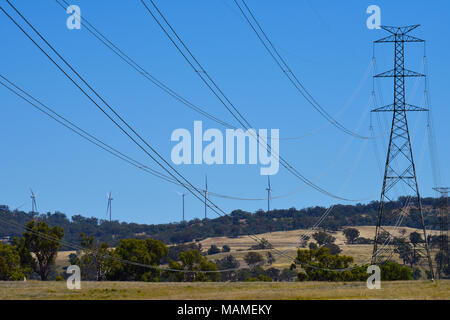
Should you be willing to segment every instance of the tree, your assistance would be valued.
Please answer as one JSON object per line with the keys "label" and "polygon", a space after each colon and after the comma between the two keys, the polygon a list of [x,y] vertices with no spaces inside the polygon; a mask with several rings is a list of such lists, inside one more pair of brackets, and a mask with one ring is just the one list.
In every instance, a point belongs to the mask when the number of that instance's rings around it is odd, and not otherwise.
{"label": "tree", "polygon": [[231,251],[231,249],[228,245],[224,245],[222,248],[222,252],[226,253]]}
{"label": "tree", "polygon": [[22,270],[20,263],[20,255],[15,246],[7,244],[0,243],[0,281],[11,281],[22,280],[25,276]]}
{"label": "tree", "polygon": [[413,279],[412,274],[412,269],[402,266],[399,264],[395,262],[391,261],[387,261],[380,266],[381,272],[381,280],[384,281],[408,280],[412,280]]}
{"label": "tree", "polygon": [[267,240],[264,238],[262,238],[260,242],[258,244],[250,246],[250,250],[257,250],[272,249],[273,247],[271,243]]}
{"label": "tree", "polygon": [[360,233],[358,229],[354,228],[345,228],[343,232],[346,238],[348,243],[353,244],[354,244],[355,240],[359,237]]}
{"label": "tree", "polygon": [[115,262],[112,257],[113,250],[111,250],[106,242],[97,245],[93,236],[88,236],[82,232],[80,236],[81,246],[84,248],[81,256],[75,258],[73,264],[77,264],[80,268],[83,276],[88,280],[95,280],[100,281],[106,279],[107,274],[111,271]]}
{"label": "tree", "polygon": [[210,249],[208,249],[207,253],[208,255],[212,255],[215,254],[220,253],[220,249],[215,245],[211,245]]}
{"label": "tree", "polygon": [[31,220],[26,226],[27,231],[23,234],[24,240],[24,245],[27,250],[35,255],[33,258],[37,262],[33,264],[34,270],[41,278],[41,280],[47,280],[50,271],[55,262],[57,252],[61,245],[61,241],[64,235],[64,231],[62,227],[56,226],[50,228],[47,223],[40,221],[36,224],[34,220]]}
{"label": "tree", "polygon": [[272,267],[266,270],[266,276],[270,277],[273,281],[280,281],[280,270]]}
{"label": "tree", "polygon": [[341,253],[342,250],[341,250],[339,246],[333,243],[329,244],[326,244],[322,247],[327,248],[329,249],[331,254],[333,255]]}
{"label": "tree", "polygon": [[235,280],[236,276],[236,272],[240,265],[239,261],[233,256],[232,255],[228,255],[223,258],[215,261],[216,265],[219,270],[229,270],[231,271],[221,272],[222,276],[222,281],[231,281]]}
{"label": "tree", "polygon": [[415,264],[419,262],[420,258],[420,256],[415,254],[415,251],[411,244],[408,243],[403,240],[405,239],[399,238],[395,238],[394,241],[395,247],[394,252],[400,255],[398,256],[403,260],[403,264],[408,264],[412,269]]}
{"label": "tree", "polygon": [[244,257],[244,261],[250,266],[252,266],[264,261],[264,260],[263,256],[259,253],[255,252],[248,252]]}
{"label": "tree", "polygon": [[191,282],[194,281],[216,281],[220,280],[220,274],[217,272],[202,273],[201,271],[218,271],[216,264],[207,260],[204,256],[202,256],[198,250],[191,250],[184,252],[180,253],[180,258],[181,264],[171,264],[178,267],[177,269],[188,271],[183,273],[183,280]]}
{"label": "tree", "polygon": [[274,256],[273,256],[271,252],[267,252],[267,263],[268,265],[272,265],[276,260]]}
{"label": "tree", "polygon": [[300,239],[300,246],[304,248],[307,246],[309,239],[310,241],[310,236],[306,235],[307,236],[302,236]]}
{"label": "tree", "polygon": [[417,252],[416,247],[417,247],[419,243],[423,243],[424,241],[422,238],[421,234],[417,232],[412,232],[409,236],[411,242],[413,246],[413,250],[414,258],[415,263],[417,263],[421,258],[419,254]]}
{"label": "tree", "polygon": [[287,281],[292,282],[290,281],[295,281],[295,278],[297,278],[297,273],[295,270],[291,270],[291,269],[286,268],[284,269],[283,269],[280,276],[280,280],[283,281]]}
{"label": "tree", "polygon": [[316,241],[319,245],[320,246],[324,246],[322,245],[329,244],[334,243],[334,242],[336,239],[328,233],[321,231],[313,234],[312,236]]}
{"label": "tree", "polygon": [[331,254],[329,248],[321,247],[316,250],[310,250],[298,249],[296,263],[298,263],[305,272],[299,272],[298,279],[302,281],[308,280],[313,281],[361,281],[367,279],[366,269],[363,267],[357,267],[349,268],[351,263],[353,263],[353,258],[349,256],[334,254],[336,255]]}
{"label": "tree", "polygon": [[[121,239],[119,244],[115,249],[113,253],[116,258],[133,262],[145,265],[158,266],[162,258],[167,255],[168,251],[167,246],[159,240],[149,239]],[[160,272],[154,269],[150,269],[146,267],[123,262],[118,262],[114,264],[109,277],[111,280],[134,281],[159,281]]]}

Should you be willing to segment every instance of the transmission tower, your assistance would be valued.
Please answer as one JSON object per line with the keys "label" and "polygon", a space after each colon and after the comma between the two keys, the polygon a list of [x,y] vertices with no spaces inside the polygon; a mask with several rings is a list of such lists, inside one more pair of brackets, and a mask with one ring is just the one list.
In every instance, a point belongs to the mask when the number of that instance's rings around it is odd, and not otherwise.
{"label": "transmission tower", "polygon": [[111,223],[112,219],[112,200],[113,200],[111,192],[109,192],[107,196],[108,196],[107,212],[107,216],[109,216],[109,220]]}
{"label": "transmission tower", "polygon": [[448,197],[450,190],[450,188],[446,187],[435,187],[433,189],[441,194],[441,199],[439,207],[439,219],[440,227],[439,248],[439,252],[437,256],[437,274],[439,279],[443,279],[442,275],[444,268],[448,268],[449,262],[449,248],[448,225]]}
{"label": "transmission tower", "polygon": [[[394,253],[394,247],[388,244],[392,241],[391,236],[386,239],[386,226],[398,226],[406,216],[418,222],[423,230],[424,239],[423,244],[432,280],[434,280],[434,275],[423,214],[421,197],[419,191],[407,119],[407,112],[429,111],[427,109],[406,103],[406,90],[405,79],[413,77],[425,77],[425,75],[409,70],[405,68],[405,43],[414,42],[422,43],[425,41],[407,34],[421,25],[414,25],[401,27],[382,26],[381,28],[391,34],[386,37],[374,42],[377,43],[394,43],[394,69],[374,76],[376,78],[394,78],[394,98],[392,104],[374,109],[372,112],[392,112],[393,114],[382,189],[372,256],[372,264],[381,264],[390,259]],[[399,211],[394,208],[387,208],[387,203],[394,201],[393,187],[401,184],[408,190],[412,191],[410,199],[416,199],[417,203],[406,201],[405,208]],[[418,206],[414,209],[409,203],[413,203]]]}

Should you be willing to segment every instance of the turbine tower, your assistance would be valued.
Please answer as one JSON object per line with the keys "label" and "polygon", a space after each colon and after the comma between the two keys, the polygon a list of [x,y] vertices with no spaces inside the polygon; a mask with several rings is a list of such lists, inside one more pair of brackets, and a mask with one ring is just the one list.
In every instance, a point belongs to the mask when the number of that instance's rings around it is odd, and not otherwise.
{"label": "turbine tower", "polygon": [[267,194],[267,209],[268,207],[267,212],[271,211],[270,210],[271,194],[272,189],[271,188],[270,180],[270,176],[268,176],[268,188],[266,188]]}
{"label": "turbine tower", "polygon": [[[406,90],[405,79],[413,77],[425,77],[425,75],[405,68],[405,43],[416,42],[421,44],[425,41],[408,34],[421,25],[414,25],[401,27],[380,26],[384,30],[391,34],[374,43],[394,43],[394,69],[374,76],[376,78],[393,78],[394,86],[394,98],[392,104],[374,109],[372,112],[393,112],[392,121],[383,182],[372,256],[372,264],[381,264],[390,259],[394,253],[394,248],[390,244],[391,236],[386,240],[384,236],[387,231],[386,226],[398,226],[406,216],[418,222],[422,230],[424,239],[424,248],[432,280],[434,280],[434,275],[428,242],[427,234],[424,222],[421,196],[419,191],[407,119],[407,112],[429,111],[427,109],[406,103]],[[412,193],[405,204],[405,208],[399,211],[388,204],[394,200],[393,187],[401,185]],[[416,202],[409,201],[416,198]],[[417,205],[413,207],[409,204]]]}
{"label": "turbine tower", "polygon": [[30,195],[32,207],[32,212],[31,210],[32,214],[38,213],[37,212],[37,208],[36,201],[37,193],[36,195],[30,187],[31,197]]}
{"label": "turbine tower", "polygon": [[185,220],[185,198],[186,194],[184,193],[177,192],[182,198],[182,222],[186,221]]}
{"label": "turbine tower", "polygon": [[110,191],[107,195],[108,202],[107,207],[107,216],[109,216],[109,220],[111,223],[112,219],[112,200],[113,200],[111,192]]}
{"label": "turbine tower", "polygon": [[208,192],[208,183],[207,176],[205,176],[205,182],[204,199],[204,217],[206,220],[207,216],[207,208]]}

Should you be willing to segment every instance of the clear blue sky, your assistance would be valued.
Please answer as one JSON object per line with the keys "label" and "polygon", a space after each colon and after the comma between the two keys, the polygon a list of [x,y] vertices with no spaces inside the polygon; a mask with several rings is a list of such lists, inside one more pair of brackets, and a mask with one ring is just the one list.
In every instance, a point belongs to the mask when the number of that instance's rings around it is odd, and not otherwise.
{"label": "clear blue sky", "polygon": [[[372,58],[372,41],[387,35],[384,31],[366,29],[366,8],[373,3],[381,7],[383,25],[422,24],[413,35],[427,40],[427,56],[439,158],[444,185],[448,176],[447,162],[450,150],[445,141],[450,135],[448,102],[450,98],[448,87],[450,41],[448,15],[450,5],[449,1],[307,1],[247,1],[277,47],[316,99],[345,126],[364,135],[369,135],[369,100],[372,87],[371,76],[363,78]],[[22,210],[31,211],[30,187],[38,193],[37,204],[40,212],[61,211],[70,216],[76,214],[106,218],[106,193],[113,191],[113,219],[145,223],[166,223],[180,220],[182,189],[144,173],[91,145],[40,113],[0,86],[0,137],[2,154],[0,158],[0,203],[14,208],[24,203]],[[234,103],[256,128],[279,128],[281,137],[299,136],[327,124],[296,92],[273,62],[237,10],[232,0],[155,0],[160,8],[196,56]],[[23,1],[12,2],[48,39],[141,134],[169,160],[172,145],[169,135],[178,127],[192,130],[193,120],[203,120],[205,128],[222,128],[179,103],[131,69],[84,29],[71,31],[66,28],[67,13],[53,0]],[[79,5],[83,16],[156,77],[189,100],[228,122],[234,121],[181,57],[138,0],[126,1],[74,0],[69,3]],[[0,72],[62,114],[117,148],[156,169],[154,163],[121,134],[34,46],[4,15],[0,13],[1,61]],[[382,182],[372,143],[349,137],[332,126],[328,126],[315,134],[299,140],[281,142],[280,153],[304,175],[325,189],[348,198],[378,200]],[[259,167],[252,165],[231,166],[183,165],[177,168],[195,184],[202,187],[207,173],[210,191],[235,196],[257,198],[265,196],[266,177],[259,175]],[[295,195],[272,201],[273,208],[324,206],[339,202],[307,187],[282,168],[272,179],[273,196],[299,190]],[[423,196],[434,195],[429,154],[425,140],[426,114],[409,117],[420,189]],[[210,198],[227,212],[237,208],[251,211],[266,207],[266,201],[245,202]],[[376,51],[379,72],[392,69],[393,47],[386,45]],[[421,71],[423,48],[414,43],[407,51],[407,64],[410,69]],[[203,217],[203,204],[191,196],[186,196],[186,218]],[[423,84],[408,81],[408,102],[419,105],[423,102]],[[385,104],[392,103],[392,81],[386,79],[382,86]],[[382,164],[385,157],[382,140],[378,140]],[[388,124],[388,117],[381,117],[382,122]]]}

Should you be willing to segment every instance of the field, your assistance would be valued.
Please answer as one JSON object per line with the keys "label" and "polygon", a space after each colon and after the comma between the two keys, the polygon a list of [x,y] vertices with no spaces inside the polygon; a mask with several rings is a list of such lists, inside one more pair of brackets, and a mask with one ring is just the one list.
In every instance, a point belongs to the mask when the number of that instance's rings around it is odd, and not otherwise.
{"label": "field", "polygon": [[[425,281],[407,281],[383,282],[380,290],[368,290],[366,284],[361,282],[282,282],[201,283],[156,283],[134,282],[93,282],[83,281],[81,290],[68,290],[64,281],[54,282],[29,281],[25,282],[0,282],[0,300],[7,299],[182,299],[222,299],[226,300],[267,299],[415,299],[450,299],[450,280],[438,281],[434,283]],[[246,266],[243,257],[256,242],[246,236],[234,238],[209,238],[201,241],[202,246],[206,251],[213,243],[220,248],[225,244],[229,245],[231,249],[230,253],[223,253],[207,256],[211,260],[217,260],[228,254],[235,256],[240,262],[242,267]],[[267,233],[258,236],[268,240],[278,249],[286,252],[294,258],[299,237],[305,230]],[[372,245],[347,245],[341,231],[332,233],[344,254],[354,257],[356,263],[360,264],[369,262],[372,249]],[[274,253],[276,260],[272,266],[278,268],[288,268],[291,262],[288,257],[278,256]],[[68,255],[74,251],[67,251],[58,253],[57,264],[58,269],[68,265]],[[362,237],[371,238],[376,230],[371,226],[358,227]],[[404,228],[407,234],[417,230],[409,228]],[[268,250],[257,250],[262,253]],[[435,230],[429,234],[436,234]]]}
{"label": "field", "polygon": [[16,282],[0,282],[0,300],[13,299],[102,299],[152,299],[207,300],[211,299],[228,300],[249,300],[256,299],[261,300],[288,299],[292,300],[315,299],[441,299],[450,300],[450,280],[433,282],[429,281],[410,281],[382,282],[379,290],[368,290],[365,283],[296,282],[292,283],[272,283],[262,282],[240,283],[155,283],[133,282],[81,282],[81,290],[70,290],[66,288],[65,282],[42,282],[38,281]]}
{"label": "field", "polygon": [[[285,251],[286,255],[280,256],[276,252],[272,252],[276,259],[275,263],[271,266],[280,269],[289,267],[292,261],[289,257],[295,257],[300,235],[306,233],[306,230],[293,230],[291,231],[283,231],[261,234],[257,237],[267,239],[275,248],[281,251]],[[200,242],[205,251],[213,244],[220,248],[224,245],[230,246],[231,250],[229,253],[222,253],[206,256],[212,261],[220,259],[231,253],[240,263],[243,268],[247,264],[243,261],[243,257],[248,253],[251,246],[257,243],[248,236],[241,236],[236,238],[220,237],[208,238]],[[335,243],[342,249],[342,254],[352,256],[356,264],[367,264],[370,260],[373,246],[360,244],[351,245],[345,244],[345,237],[341,230],[332,234],[336,239]],[[373,238],[375,231],[375,226],[360,226],[355,228],[359,230],[361,237],[369,238]],[[70,253],[74,253],[74,251],[59,252],[56,265],[60,268],[68,265],[68,257]],[[384,227],[395,236],[400,236],[399,230],[405,229],[407,237],[413,231],[421,231],[413,228],[401,228],[394,231],[392,227]],[[264,254],[270,250],[257,250],[257,252]],[[439,232],[432,230],[427,233],[435,235]]]}

